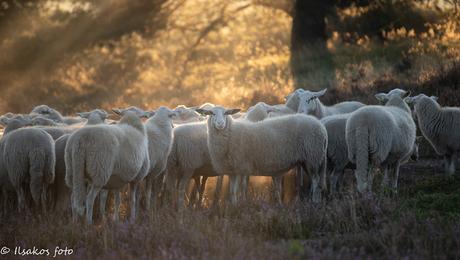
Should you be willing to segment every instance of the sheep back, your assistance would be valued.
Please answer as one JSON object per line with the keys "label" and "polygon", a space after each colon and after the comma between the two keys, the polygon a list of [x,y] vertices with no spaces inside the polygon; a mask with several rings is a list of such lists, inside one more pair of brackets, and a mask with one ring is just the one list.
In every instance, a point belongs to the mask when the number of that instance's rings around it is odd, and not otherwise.
{"label": "sheep back", "polygon": [[38,203],[42,191],[43,183],[50,184],[54,181],[55,175],[55,157],[54,142],[50,135],[39,129],[27,128],[23,128],[10,133],[5,144],[4,155],[4,161],[10,179],[13,186],[18,187],[30,176],[30,188],[34,201]]}
{"label": "sheep back", "polygon": [[409,112],[396,107],[368,106],[359,109],[352,113],[346,124],[346,140],[348,147],[348,154],[350,161],[356,164],[358,179],[366,180],[369,162],[373,162],[375,165],[379,165],[383,162],[389,163],[393,163],[398,159],[406,157],[412,150],[415,138],[415,125]]}
{"label": "sheep back", "polygon": [[208,128],[208,145],[214,169],[220,174],[246,174],[274,176],[283,174],[290,170],[297,164],[303,162],[309,165],[314,165],[312,171],[319,172],[320,164],[323,163],[326,157],[327,139],[327,133],[325,127],[316,119],[310,116],[302,115],[293,115],[277,118],[268,119],[257,123],[235,122],[228,116],[226,116],[227,126],[225,131],[215,129],[212,125],[210,118],[207,122]]}
{"label": "sheep back", "polygon": [[99,125],[89,126],[79,129],[69,137],[65,150],[66,178],[66,184],[73,189],[74,202],[73,203],[79,215],[81,215],[84,209],[83,204],[86,198],[85,178],[91,180],[94,185],[109,189],[117,189],[136,179],[142,180],[148,174],[148,167],[143,173],[141,170],[145,164],[150,165],[147,146],[148,142],[142,121],[140,119],[140,125],[134,122],[134,126],[127,124],[127,120],[123,121],[126,116],[124,116],[116,126],[106,125]]}
{"label": "sheep back", "polygon": [[447,107],[441,108],[437,102],[426,96],[422,96],[418,102],[414,106],[414,112],[417,114],[419,126],[422,133],[434,148],[439,155],[456,153],[460,152],[460,142],[452,140],[460,140],[460,124],[458,123],[460,119],[460,109],[451,107]]}

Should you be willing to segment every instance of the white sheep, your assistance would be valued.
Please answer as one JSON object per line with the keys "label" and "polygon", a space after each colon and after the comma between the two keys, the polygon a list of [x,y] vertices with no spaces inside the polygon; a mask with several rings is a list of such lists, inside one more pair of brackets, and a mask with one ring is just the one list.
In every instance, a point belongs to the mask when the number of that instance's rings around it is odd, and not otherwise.
{"label": "white sheep", "polygon": [[406,98],[406,102],[414,104],[414,111],[417,116],[419,127],[424,137],[428,140],[435,150],[437,154],[444,155],[445,163],[445,171],[451,178],[455,172],[455,164],[457,163],[460,153],[460,127],[458,123],[460,118],[460,109],[453,107],[442,107],[435,101],[437,97],[429,97],[423,94],[414,97]]}
{"label": "white sheep", "polygon": [[[65,134],[57,139],[55,142],[56,166],[55,167],[55,182],[49,187],[52,191],[53,195],[53,207],[56,212],[62,212],[68,209],[71,204],[70,201],[72,190],[66,185],[65,178],[66,174],[65,155],[65,148],[68,140],[71,134]],[[83,118],[87,118],[86,126],[102,124],[106,124],[108,118],[109,118],[115,115],[111,114],[107,114],[107,112],[103,110],[94,110],[88,113],[77,113],[77,115]]]}
{"label": "white sheep", "polygon": [[[346,130],[346,123],[351,114],[343,114],[341,115],[329,116],[320,120],[325,126],[327,130],[328,136],[327,158],[329,185],[330,192],[336,192],[341,193],[343,182],[343,178],[344,170],[347,169],[356,170],[356,165],[350,162],[348,155],[348,149],[345,136]],[[403,162],[410,158],[414,161],[418,159],[418,147],[422,137],[417,137],[412,151],[407,157],[402,159]],[[386,185],[388,180],[387,175],[387,171],[383,171],[383,184]]]}
{"label": "white sheep", "polygon": [[255,105],[251,107],[246,111],[245,115],[240,118],[251,122],[258,122],[263,120],[267,118],[268,118],[270,112],[276,113],[278,110],[278,108],[274,106],[267,105],[267,104],[263,102],[260,102]]}
{"label": "white sheep", "polygon": [[333,115],[350,113],[366,105],[359,102],[354,101],[346,102],[342,102],[330,107],[324,106],[318,97],[322,96],[326,92],[327,88],[323,90],[318,92],[305,91],[298,95],[299,103],[297,113],[302,113],[315,116],[319,119],[328,116]]}
{"label": "white sheep", "polygon": [[[197,188],[199,192],[199,198],[198,203],[201,204],[206,183],[209,177],[216,177],[223,178],[213,170],[207,144],[206,123],[200,123],[198,124],[189,124],[185,126],[179,126],[174,131],[174,142],[171,154],[168,160],[168,169],[165,182],[167,191],[169,194],[175,190],[175,182],[178,180],[179,205],[183,205],[183,198],[185,198],[185,192],[186,186],[193,177]],[[260,102],[248,110],[244,118],[238,119],[253,122],[257,122],[263,120],[268,117],[268,113],[278,109]],[[200,177],[202,177],[202,181],[200,183]],[[222,182],[221,178],[218,183]]]}
{"label": "white sheep", "polygon": [[217,173],[230,175],[232,203],[236,203],[240,184],[244,175],[278,176],[287,172],[299,164],[312,178],[312,199],[315,203],[319,203],[321,199],[321,189],[325,188],[326,159],[327,145],[327,133],[325,127],[314,117],[303,115],[293,115],[269,119],[256,123],[250,123],[242,121],[235,121],[229,116],[237,112],[241,109],[227,109],[221,106],[216,106],[210,110],[198,109],[199,114],[203,112],[209,116],[207,123],[208,136],[207,141],[213,167]]}
{"label": "white sheep", "polygon": [[385,106],[367,106],[359,109],[352,113],[346,124],[346,140],[348,148],[348,155],[351,162],[356,164],[357,169],[356,174],[358,189],[361,192],[368,187],[371,191],[374,176],[373,169],[383,164],[391,164],[395,171],[395,175],[399,176],[399,167],[401,160],[411,152],[414,144],[416,128],[412,118],[410,109],[403,99],[410,95],[410,91],[406,91],[399,89],[394,89],[387,94],[381,93],[375,95],[377,99],[389,99]]}
{"label": "white sheep", "polygon": [[[174,127],[174,140],[171,151],[168,157],[165,175],[165,192],[164,201],[167,203],[170,197],[175,197],[176,189],[176,180],[177,182],[177,189],[179,205],[183,205],[183,200],[185,197],[185,192],[186,186],[193,177],[200,193],[199,204],[201,201],[203,192],[208,177],[218,176],[219,174],[214,171],[211,165],[211,159],[207,145],[206,122],[186,124]],[[201,176],[203,177],[202,183],[198,183]]]}
{"label": "white sheep", "polygon": [[[157,204],[158,196],[161,190],[161,186],[163,182],[164,174],[168,157],[171,151],[173,142],[173,122],[172,117],[178,117],[183,112],[179,109],[172,110],[162,105],[158,110],[154,112],[153,116],[145,123],[148,139],[148,147],[150,163],[150,168],[146,180],[147,204],[147,209],[149,209],[152,190],[153,186],[154,204]],[[199,114],[193,112],[197,115]]]}
{"label": "white sheep", "polygon": [[40,114],[49,116],[50,119],[54,119],[58,120],[59,123],[64,123],[69,125],[81,123],[87,121],[81,118],[69,117],[64,117],[57,111],[51,108],[46,105],[39,105],[41,106],[34,107],[30,114]]}
{"label": "white sheep", "polygon": [[[399,176],[399,171],[396,171],[390,164],[382,163],[382,167],[380,168],[382,175],[382,185],[384,186],[388,186],[388,181],[390,181],[390,185],[389,186],[393,188],[391,189],[396,189],[397,187],[397,183]],[[423,136],[417,136],[412,150],[410,154],[406,155],[402,160],[401,158],[401,164],[402,164],[408,160],[409,158],[414,161],[417,161],[419,157],[418,153],[421,140],[423,140]]]}
{"label": "white sheep", "polygon": [[173,110],[179,110],[181,111],[180,115],[176,116],[173,116],[173,123],[176,124],[184,124],[189,123],[196,122],[200,121],[200,115],[194,111],[199,107],[191,107],[187,108],[187,107],[183,105],[179,105]]}
{"label": "white sheep", "polygon": [[8,212],[8,202],[10,193],[16,193],[15,189],[9,178],[7,170],[5,166],[3,153],[6,141],[9,133],[32,124],[31,121],[21,116],[16,116],[11,119],[5,117],[0,120],[6,125],[2,138],[0,140],[0,187],[2,187],[3,195],[3,200],[4,204],[3,211],[5,217]]}
{"label": "white sheep", "polygon": [[41,202],[44,209],[46,205],[46,193],[48,185],[54,181],[54,168],[55,162],[54,143],[51,137],[44,131],[34,128],[22,128],[28,125],[36,125],[39,121],[31,120],[18,116],[6,122],[8,124],[4,135],[0,141],[0,156],[2,161],[0,164],[0,178],[4,191],[16,191],[18,198],[18,204],[19,210],[24,209],[26,205],[25,198],[25,188],[29,187],[33,199],[38,206]]}
{"label": "white sheep", "polygon": [[[179,110],[181,111],[180,115],[176,116],[173,116],[173,123],[178,125],[180,124],[184,124],[196,122],[205,121],[206,119],[207,118],[200,116],[197,112],[196,114],[196,109],[200,107],[199,106],[186,108],[188,107],[182,105],[177,106],[174,110]],[[214,105],[210,103],[206,103],[201,106],[201,108],[211,109],[210,108],[214,107]]]}
{"label": "white sheep", "polygon": [[[95,198],[101,189],[118,189],[130,182],[130,199],[131,217],[135,218],[136,192],[138,185],[148,173],[150,163],[148,153],[148,141],[145,127],[140,117],[146,117],[146,113],[140,109],[132,107],[124,110],[112,109],[116,113],[123,116],[117,125],[94,125],[81,128],[71,135],[67,142],[65,150],[66,178],[66,185],[72,188],[72,205],[73,221],[77,221],[77,215],[82,215],[85,207],[83,203],[86,199],[86,223],[90,224],[92,220],[92,213]],[[118,220],[118,210],[120,202],[120,194],[115,192],[115,210],[114,219]]]}
{"label": "white sheep", "polygon": [[296,114],[300,103],[299,95],[305,91],[302,89],[298,89],[283,98],[287,99],[287,100],[285,104],[276,105],[273,107],[277,107],[277,111],[275,112],[271,112],[269,116],[270,117],[275,117],[292,114]]}
{"label": "white sheep", "polygon": [[345,137],[346,123],[351,114],[344,114],[342,115],[338,115],[326,117],[321,120],[327,130],[328,136],[327,159],[327,163],[329,182],[330,186],[328,191],[332,192],[336,191],[337,182],[338,178],[340,180],[338,184],[339,186],[338,192],[341,193],[343,173],[345,169],[349,169],[356,170],[356,165],[351,163],[348,157],[348,149]]}

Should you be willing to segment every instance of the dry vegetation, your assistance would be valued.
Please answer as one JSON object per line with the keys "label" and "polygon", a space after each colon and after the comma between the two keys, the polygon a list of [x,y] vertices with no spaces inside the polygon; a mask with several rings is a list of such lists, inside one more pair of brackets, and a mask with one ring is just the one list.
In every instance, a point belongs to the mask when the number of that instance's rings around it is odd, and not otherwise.
{"label": "dry vegetation", "polygon": [[[347,174],[347,189],[343,197],[328,197],[319,205],[293,199],[281,204],[270,202],[269,195],[251,197],[234,206],[223,200],[215,204],[207,202],[203,208],[195,208],[191,205],[182,212],[173,207],[160,207],[150,212],[143,210],[136,220],[128,220],[127,195],[122,202],[120,223],[102,219],[96,204],[93,226],[85,227],[84,222],[72,223],[70,211],[60,215],[32,210],[0,218],[0,248],[6,246],[13,250],[7,257],[14,257],[14,247],[49,249],[51,258],[57,246],[74,250],[70,257],[84,259],[130,259],[134,258],[165,259],[378,259],[460,259],[460,177],[446,181],[443,176],[443,165],[426,142],[420,148],[422,161],[401,167],[401,191],[394,195],[376,185],[373,193],[357,194],[353,187],[353,177]],[[99,30],[95,41],[63,53],[61,59],[46,55],[75,45],[47,45],[47,40],[37,46],[29,42],[56,37],[54,33],[80,19],[91,16],[82,16],[91,6],[64,7],[55,2],[30,11],[9,37],[0,44],[0,53],[7,54],[0,62],[0,86],[2,90],[0,114],[7,112],[27,113],[30,105],[46,104],[67,114],[101,108],[137,106],[146,109],[155,109],[163,105],[173,107],[181,104],[193,106],[208,102],[225,106],[246,108],[261,101],[271,104],[283,103],[282,97],[295,89],[290,69],[290,33],[292,18],[285,11],[252,4],[247,1],[151,1],[159,6],[158,17],[168,17],[159,22],[153,18],[154,26],[107,38]],[[337,9],[337,16],[328,20],[329,38],[326,49],[316,46],[305,49],[304,80],[298,87],[311,90],[328,89],[323,101],[328,105],[345,100],[357,100],[369,104],[377,104],[373,94],[398,87],[412,90],[413,94],[437,95],[441,105],[460,106],[460,27],[458,12],[444,12],[421,6],[418,12],[430,17],[426,31],[400,27],[388,28],[383,39],[369,36],[351,26],[365,22],[373,8],[365,9],[353,6],[344,10]],[[13,60],[27,61],[32,57],[20,53],[26,46],[44,49],[26,65]],[[106,207],[110,218],[113,213],[113,203]],[[410,67],[403,62],[403,57],[410,57]],[[89,32],[80,28],[78,37]],[[93,14],[110,10],[96,9]],[[98,26],[112,26],[99,21]],[[270,184],[264,180],[262,187]]]}

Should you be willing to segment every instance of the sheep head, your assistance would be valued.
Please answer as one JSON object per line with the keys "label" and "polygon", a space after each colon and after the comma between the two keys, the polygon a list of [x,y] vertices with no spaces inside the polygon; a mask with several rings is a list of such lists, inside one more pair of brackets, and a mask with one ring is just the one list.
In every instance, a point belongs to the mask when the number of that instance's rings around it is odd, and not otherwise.
{"label": "sheep head", "polygon": [[138,116],[141,118],[143,117],[145,118],[149,118],[154,115],[154,111],[143,111],[142,109],[135,107],[129,107],[131,108],[123,109],[110,109],[114,112],[119,115],[123,116],[128,112],[133,112]]}
{"label": "sheep head", "polygon": [[37,107],[34,107],[30,114],[40,114],[44,116],[46,116],[50,118],[54,118],[54,110],[49,107],[46,105],[41,105]]}
{"label": "sheep head", "polygon": [[296,96],[297,98],[299,94],[305,92],[303,89],[297,89],[296,91],[284,97],[284,98],[288,100],[289,99]]}
{"label": "sheep head", "polygon": [[41,120],[46,120],[48,119],[40,118],[28,119],[24,117],[20,116],[16,116],[10,119],[6,118],[3,118],[1,119],[3,123],[7,125],[10,123],[15,121],[16,122],[24,126],[28,126],[43,125],[44,123],[45,122]]}
{"label": "sheep head", "polygon": [[260,102],[258,103],[254,106],[250,107],[247,111],[248,112],[257,106],[261,107],[268,113],[273,112],[277,112],[278,110],[279,109],[273,106],[271,106],[263,102]]}
{"label": "sheep head", "polygon": [[414,145],[410,159],[414,161],[417,161],[419,157],[419,152],[418,154],[419,149],[419,145],[421,141],[422,141],[424,137],[422,136],[417,136],[415,140]]}
{"label": "sheep head", "polygon": [[114,114],[106,114],[108,113],[104,110],[97,109],[90,112],[75,113],[80,117],[89,119],[88,120],[88,124],[92,124],[105,123],[107,119],[114,116]]}
{"label": "sheep head", "polygon": [[305,91],[297,94],[300,101],[297,113],[308,114],[312,114],[312,112],[316,110],[318,105],[315,101],[320,96],[324,95],[327,90],[327,88],[323,90],[318,92]]}
{"label": "sheep head", "polygon": [[396,96],[397,96],[403,99],[408,98],[406,97],[410,96],[411,92],[410,90],[406,91],[397,88],[392,90],[387,94],[385,93],[381,93],[375,94],[375,96],[378,100],[383,101],[388,101],[391,97]]}
{"label": "sheep head", "polygon": [[[189,111],[190,108],[186,109],[183,105],[181,109],[181,106],[173,110],[172,110],[165,106],[161,106],[156,112],[154,110],[153,112],[157,114],[165,114],[167,117],[172,118],[173,118],[173,116],[177,117],[182,114],[185,113],[183,109],[185,108],[185,111]],[[195,113],[194,109],[193,112],[194,113]]]}
{"label": "sheep head", "polygon": [[419,94],[418,96],[410,97],[406,97],[405,99],[406,103],[410,104],[414,104],[414,105],[421,101],[421,100],[425,98],[429,98],[435,101],[439,98],[435,96],[431,96],[429,97],[424,94]]}
{"label": "sheep head", "polygon": [[237,113],[242,110],[240,109],[228,109],[224,107],[217,105],[219,106],[216,106],[211,109],[202,109],[202,108],[195,110],[199,113],[203,115],[209,115],[208,124],[209,126],[209,119],[210,121],[210,125],[215,128],[219,130],[223,130],[226,126],[227,116]]}

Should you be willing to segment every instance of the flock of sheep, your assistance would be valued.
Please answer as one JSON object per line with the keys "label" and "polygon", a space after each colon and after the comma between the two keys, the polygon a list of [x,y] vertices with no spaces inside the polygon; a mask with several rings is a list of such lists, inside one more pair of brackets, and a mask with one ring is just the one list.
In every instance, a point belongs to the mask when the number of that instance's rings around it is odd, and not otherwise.
{"label": "flock of sheep", "polygon": [[[240,114],[241,109],[229,109],[207,103],[200,107],[190,108],[180,106],[173,110],[163,106],[155,111],[144,111],[138,108],[111,109],[122,118],[118,121],[109,120],[114,115],[102,110],[94,110],[89,113],[77,113],[77,117],[62,117],[60,113],[44,105],[34,108],[30,114],[21,116],[8,113],[0,118],[0,122],[6,126],[0,141],[0,186],[3,192],[3,215],[11,210],[10,198],[17,197],[19,211],[33,202],[61,213],[71,208],[74,221],[86,211],[86,222],[90,225],[96,196],[100,194],[102,215],[108,191],[112,190],[115,201],[114,219],[118,220],[118,211],[121,200],[119,189],[129,183],[131,218],[139,211],[140,183],[145,179],[147,209],[152,201],[156,204],[161,195],[165,203],[176,201],[181,205],[185,203],[187,183],[193,178],[199,191],[199,202],[202,198],[208,177],[219,176],[220,185],[225,174],[229,176],[231,202],[236,203],[239,195],[245,196],[248,176],[272,176],[277,196],[279,196],[282,175],[296,167],[299,186],[304,171],[311,178],[311,200],[316,203],[321,201],[323,191],[341,192],[344,168],[354,169],[358,191],[372,188],[375,170],[379,167],[383,175],[383,183],[396,191],[400,164],[410,157],[417,158],[420,138],[416,138],[416,120],[422,133],[440,155],[445,155],[446,174],[452,176],[458,159],[460,131],[459,126],[460,112],[459,108],[441,108],[434,98],[423,94],[409,98],[410,92],[399,89],[374,95],[383,105],[367,105],[357,102],[343,102],[330,107],[324,106],[319,99],[327,91],[313,92],[300,89],[287,96],[285,104],[271,106],[261,102]],[[414,104],[412,112],[408,104]],[[149,119],[144,123],[142,117]]]}

